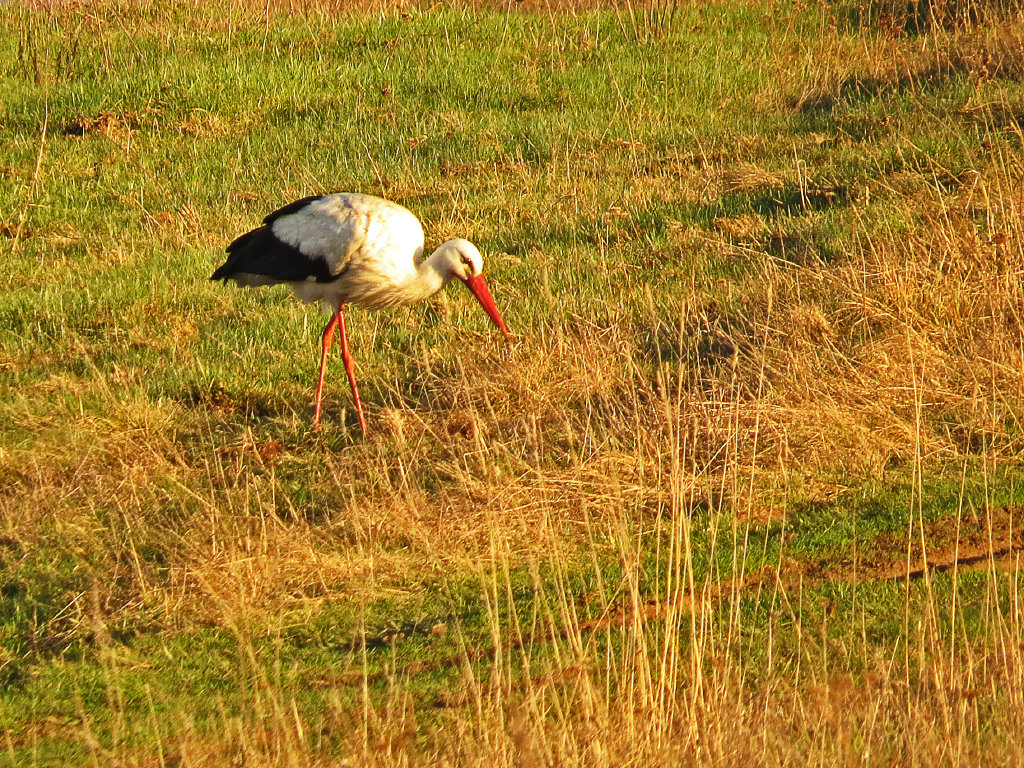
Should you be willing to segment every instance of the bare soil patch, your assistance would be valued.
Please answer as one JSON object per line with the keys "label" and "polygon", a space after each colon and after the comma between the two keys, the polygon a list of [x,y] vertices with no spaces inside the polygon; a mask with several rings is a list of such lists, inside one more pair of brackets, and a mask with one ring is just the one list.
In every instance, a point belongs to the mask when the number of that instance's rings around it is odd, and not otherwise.
{"label": "bare soil patch", "polygon": [[803,577],[804,581],[840,580],[859,583],[871,581],[922,577],[926,571],[973,570],[991,567],[1013,567],[1019,554],[1024,548],[1023,510],[1015,505],[992,510],[980,517],[974,513],[962,518],[952,517],[913,526],[913,531],[880,535],[861,545],[850,557],[832,558],[815,563],[792,563],[783,572],[789,581]]}
{"label": "bare soil patch", "polygon": [[[992,568],[1008,569],[1017,567],[1019,557],[1024,548],[1024,509],[1016,505],[991,510],[981,518],[973,513],[964,518],[950,517],[917,525],[909,532],[883,534],[861,543],[849,554],[831,553],[818,560],[786,559],[781,565],[766,567],[737,578],[705,585],[697,599],[713,608],[723,601],[761,587],[778,588],[784,591],[813,587],[829,581],[855,583],[922,578],[927,572],[970,571]],[[622,626],[637,619],[646,620],[692,611],[694,596],[686,595],[672,600],[654,599],[637,604],[623,600],[611,606],[602,616],[581,622],[580,629],[599,630]]]}

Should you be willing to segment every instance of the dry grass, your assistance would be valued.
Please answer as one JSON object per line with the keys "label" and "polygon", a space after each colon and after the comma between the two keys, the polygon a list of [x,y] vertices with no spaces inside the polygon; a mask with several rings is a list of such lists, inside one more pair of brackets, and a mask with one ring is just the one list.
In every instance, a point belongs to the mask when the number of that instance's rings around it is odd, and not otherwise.
{"label": "dry grass", "polygon": [[[743,349],[741,376],[753,390],[755,380],[769,406],[756,434],[763,453],[791,454],[797,462],[815,465],[836,461],[855,471],[866,469],[876,474],[893,461],[908,462],[919,452],[928,457],[961,457],[983,443],[1009,460],[1019,458],[1022,447],[1017,427],[1017,395],[1021,382],[1021,244],[1017,204],[1007,190],[996,192],[1005,214],[979,227],[967,212],[976,194],[988,197],[993,192],[983,184],[921,210],[921,229],[899,241],[864,235],[862,257],[833,265],[764,264],[763,277],[749,286],[741,319],[720,318],[721,329],[732,349]],[[920,418],[930,426],[919,430]]]}
{"label": "dry grass", "polygon": [[[310,446],[284,445],[248,431],[207,457],[183,455],[163,412],[130,402],[107,423],[82,421],[69,444],[64,433],[10,479],[3,497],[6,546],[26,554],[56,534],[79,561],[80,596],[41,630],[50,644],[103,643],[141,621],[169,632],[210,625],[234,633],[251,659],[243,666],[252,688],[240,711],[210,733],[181,715],[167,730],[164,758],[181,763],[322,764],[320,745],[337,744],[352,764],[540,765],[877,763],[907,765],[1011,763],[1021,758],[1014,724],[1022,693],[1017,561],[986,569],[988,612],[978,641],[964,642],[931,614],[958,613],[955,597],[925,599],[921,624],[892,648],[851,639],[865,658],[851,670],[849,648],[827,634],[828,612],[803,608],[805,583],[779,572],[736,581],[724,595],[693,563],[694,509],[757,520],[765,505],[782,504],[795,475],[813,479],[841,468],[849,477],[944,458],[964,462],[980,445],[991,463],[1020,460],[1022,282],[1019,202],[1008,185],[979,181],[951,196],[925,193],[914,235],[898,239],[864,233],[859,257],[808,265],[765,258],[728,308],[680,296],[679,326],[654,328],[679,362],[662,361],[653,381],[632,333],[582,324],[549,340],[546,355],[520,346],[497,368],[486,354],[471,355],[454,374],[427,379],[420,407],[380,412],[375,438],[336,457],[322,453],[323,519],[293,509],[281,478]],[[367,698],[360,714],[339,698],[319,720],[297,714],[289,690],[265,675],[253,628],[299,621],[338,599],[400,598],[415,583],[475,570],[491,617],[490,651],[464,645],[449,661],[463,669],[461,681],[440,698],[429,729],[406,687],[424,668],[396,670],[384,700]],[[615,603],[578,606],[564,580],[586,551],[623,562]],[[668,528],[665,592],[653,598],[641,585],[644,559],[630,530],[633,510]],[[532,568],[536,593],[550,597],[538,631],[504,624],[513,601],[509,571]],[[751,628],[743,601],[772,593],[767,667],[734,654]],[[85,719],[72,728],[104,759],[134,764],[152,759],[125,744],[102,747]],[[329,691],[359,689],[359,671],[351,678],[316,683]],[[990,216],[982,228],[967,213],[980,199]],[[540,577],[540,564],[553,562],[562,577]],[[421,489],[440,475],[448,479],[440,492]],[[564,470],[553,470],[550,453],[563,454]]]}
{"label": "dry grass", "polygon": [[1024,73],[1024,24],[1018,16],[1002,12],[992,24],[975,24],[947,29],[936,27],[928,35],[908,39],[889,18],[889,26],[882,22],[873,37],[839,35],[836,18],[832,16],[830,41],[818,41],[803,49],[805,77],[798,93],[788,95],[787,106],[798,111],[829,111],[842,99],[853,94],[884,96],[907,90],[931,89],[961,78],[974,83],[990,82],[1000,78],[1019,79]]}
{"label": "dry grass", "polygon": [[[605,317],[582,316],[572,295],[553,295],[547,279],[503,287],[536,313],[530,333],[505,348],[460,327],[459,343],[404,348],[408,359],[373,373],[372,437],[355,442],[342,427],[306,434],[299,388],[213,386],[155,396],[142,386],[149,372],[101,359],[113,343],[180,358],[210,331],[193,308],[163,308],[158,296],[97,312],[95,328],[73,336],[74,366],[56,348],[11,352],[2,370],[49,367],[5,401],[3,417],[21,437],[0,447],[0,556],[8,578],[2,594],[20,607],[2,615],[21,645],[3,645],[2,680],[38,694],[30,715],[0,713],[0,727],[12,765],[47,743],[71,743],[82,762],[131,765],[851,765],[1015,764],[1021,762],[1022,646],[1019,509],[998,486],[1024,453],[1024,239],[1019,108],[986,92],[941,119],[987,130],[993,151],[955,173],[902,132],[896,148],[914,159],[851,190],[807,176],[807,156],[849,137],[782,141],[747,136],[730,149],[680,151],[637,139],[603,139],[565,159],[439,162],[439,178],[515,198],[538,176],[551,180],[534,206],[503,204],[505,227],[550,234],[590,216]],[[972,85],[1021,76],[1020,24],[1015,19],[993,27],[943,30],[922,41],[889,35],[780,44],[776,66],[805,76],[757,99],[762,105],[785,93],[798,116],[835,113],[857,93],[890,98],[960,78]],[[897,476],[905,492],[879,534],[821,545],[815,537],[862,509],[834,504]],[[189,202],[156,210],[143,224],[168,249],[217,238],[225,217]],[[69,122],[65,141],[102,137],[121,145],[147,116],[112,108]],[[190,142],[222,140],[244,123],[196,109],[170,127]],[[431,238],[483,225],[456,196],[430,231]],[[945,480],[956,499],[937,523],[927,520],[926,480]],[[195,646],[195,655],[229,659],[230,673],[174,677]],[[525,263],[553,270],[569,245],[537,238]],[[643,222],[674,208],[712,210],[707,222],[669,218],[658,242]],[[436,601],[409,627],[372,621],[374,609],[401,617],[426,596]],[[727,278],[697,268],[678,281],[695,251],[732,269]],[[82,239],[71,225],[37,231],[31,221],[18,238]],[[827,250],[824,233],[840,206],[844,237]],[[242,299],[218,294],[210,306],[241,317]],[[398,175],[382,182],[411,197],[425,186]],[[622,167],[629,170],[619,198],[598,193]],[[121,267],[141,258],[118,244],[102,254]],[[80,661],[100,679],[60,686]],[[671,293],[644,281],[652,265],[673,280]],[[255,193],[230,198],[232,228]],[[739,212],[712,203],[754,200]],[[341,384],[331,412],[348,402]]]}

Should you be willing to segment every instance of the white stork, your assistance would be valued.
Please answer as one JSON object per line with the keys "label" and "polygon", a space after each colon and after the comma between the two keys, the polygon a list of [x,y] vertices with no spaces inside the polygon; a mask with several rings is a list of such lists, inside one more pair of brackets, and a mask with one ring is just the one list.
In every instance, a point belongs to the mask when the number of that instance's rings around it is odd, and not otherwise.
{"label": "white stork", "polygon": [[478,249],[465,239],[450,239],[422,260],[424,237],[420,222],[409,210],[393,202],[365,194],[341,193],[303,198],[268,215],[261,226],[235,239],[227,248],[228,258],[213,274],[210,280],[233,280],[242,287],[286,283],[305,302],[323,301],[334,313],[323,331],[319,377],[316,390],[313,429],[319,428],[326,361],[336,328],[340,329],[343,360],[350,383],[361,430],[366,435],[367,425],[357,387],[354,364],[348,346],[343,310],[349,302],[371,309],[410,304],[436,294],[454,277],[464,282],[505,337],[509,334],[482,275],[482,257]]}

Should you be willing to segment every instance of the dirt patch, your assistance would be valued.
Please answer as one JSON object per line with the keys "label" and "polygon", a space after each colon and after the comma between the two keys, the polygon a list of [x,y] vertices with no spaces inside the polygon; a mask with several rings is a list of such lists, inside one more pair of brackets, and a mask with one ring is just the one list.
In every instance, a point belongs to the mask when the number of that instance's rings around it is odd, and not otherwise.
{"label": "dirt patch", "polygon": [[803,575],[804,580],[861,582],[905,578],[920,578],[928,570],[943,572],[957,567],[962,570],[1011,565],[1017,553],[1024,551],[1024,507],[1009,506],[993,510],[982,518],[973,515],[959,519],[953,517],[913,526],[908,547],[908,532],[884,534],[863,543],[847,558],[797,565],[792,569],[793,575]]}
{"label": "dirt patch", "polygon": [[102,111],[95,115],[84,115],[76,117],[64,126],[62,131],[65,136],[72,137],[81,137],[91,134],[97,134],[110,138],[120,136],[143,125],[147,118],[152,118],[159,114],[159,110],[153,109],[146,109],[141,113],[131,110],[124,110],[117,112],[109,110]]}
{"label": "dirt patch", "polygon": [[[921,578],[928,572],[965,571],[1015,567],[1020,553],[1024,552],[1024,507],[1008,506],[993,510],[985,516],[954,517],[915,525],[909,537],[906,531],[880,535],[858,545],[851,553],[815,561],[789,558],[780,565],[768,566],[735,579],[704,585],[698,599],[706,605],[714,607],[733,596],[739,596],[761,587],[778,587],[785,591],[813,587],[826,582],[865,583],[869,582]],[[694,597],[687,595],[674,600],[652,599],[635,606],[622,602],[613,605],[600,617],[580,622],[580,628],[591,631],[623,626],[632,621],[644,621],[675,613],[690,613]]]}

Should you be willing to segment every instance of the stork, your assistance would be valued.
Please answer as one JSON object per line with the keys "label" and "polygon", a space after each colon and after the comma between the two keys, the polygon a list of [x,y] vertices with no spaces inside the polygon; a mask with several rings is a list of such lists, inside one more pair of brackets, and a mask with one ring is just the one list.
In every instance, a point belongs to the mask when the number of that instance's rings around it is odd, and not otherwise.
{"label": "stork", "polygon": [[340,332],[342,354],[362,434],[367,435],[367,425],[358,389],[347,337],[344,310],[349,303],[371,309],[407,305],[437,294],[452,278],[458,278],[470,289],[494,324],[508,338],[508,332],[482,274],[482,255],[470,241],[455,238],[442,244],[428,257],[423,259],[424,234],[419,220],[405,207],[377,197],[356,193],[339,193],[305,197],[269,214],[261,226],[237,238],[227,246],[227,260],[213,274],[210,280],[234,280],[239,286],[257,286],[283,283],[290,286],[298,298],[306,302],[323,302],[333,313],[322,334],[322,349],[312,428],[319,429],[327,357],[337,328]]}

